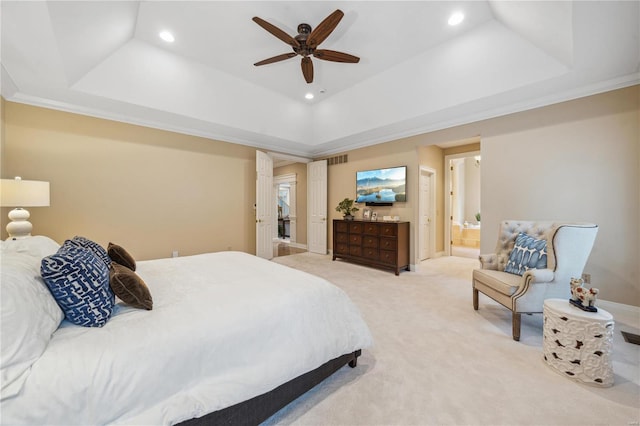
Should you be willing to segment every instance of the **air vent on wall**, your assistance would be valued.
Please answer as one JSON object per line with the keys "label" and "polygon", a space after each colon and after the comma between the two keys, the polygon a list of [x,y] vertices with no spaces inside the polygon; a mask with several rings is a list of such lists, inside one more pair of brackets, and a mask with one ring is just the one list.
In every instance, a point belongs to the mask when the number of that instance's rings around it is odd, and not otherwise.
{"label": "air vent on wall", "polygon": [[348,154],[343,154],[345,155],[341,155],[327,159],[327,162],[329,166],[339,164],[347,163],[348,161]]}

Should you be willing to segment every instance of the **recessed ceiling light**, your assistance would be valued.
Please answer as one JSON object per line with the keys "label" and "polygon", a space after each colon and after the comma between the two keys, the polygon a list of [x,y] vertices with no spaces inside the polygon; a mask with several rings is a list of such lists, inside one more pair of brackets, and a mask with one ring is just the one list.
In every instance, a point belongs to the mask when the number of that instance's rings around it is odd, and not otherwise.
{"label": "recessed ceiling light", "polygon": [[174,42],[175,39],[172,33],[166,30],[159,33],[159,37],[163,40],[170,43],[173,42]]}
{"label": "recessed ceiling light", "polygon": [[464,19],[464,14],[461,12],[454,12],[450,17],[448,21],[448,25],[454,26],[460,24]]}
{"label": "recessed ceiling light", "polygon": [[306,95],[305,93],[305,98],[309,100],[313,99],[314,97],[313,93],[307,93]]}

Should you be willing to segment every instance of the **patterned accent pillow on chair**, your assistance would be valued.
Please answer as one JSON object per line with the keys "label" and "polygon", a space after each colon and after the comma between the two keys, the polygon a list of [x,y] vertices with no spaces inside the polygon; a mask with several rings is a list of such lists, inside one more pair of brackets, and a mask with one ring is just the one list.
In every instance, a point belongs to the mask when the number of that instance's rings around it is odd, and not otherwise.
{"label": "patterned accent pillow on chair", "polygon": [[522,276],[528,269],[545,269],[547,266],[547,252],[546,250],[547,244],[546,240],[540,240],[521,232],[516,237],[514,248],[511,252],[504,271],[510,273]]}
{"label": "patterned accent pillow on chair", "polygon": [[115,304],[115,297],[109,286],[109,270],[105,263],[100,259],[89,249],[66,244],[56,253],[41,260],[41,275],[65,315],[66,319],[77,325],[91,327],[101,327],[107,322],[111,315]]}

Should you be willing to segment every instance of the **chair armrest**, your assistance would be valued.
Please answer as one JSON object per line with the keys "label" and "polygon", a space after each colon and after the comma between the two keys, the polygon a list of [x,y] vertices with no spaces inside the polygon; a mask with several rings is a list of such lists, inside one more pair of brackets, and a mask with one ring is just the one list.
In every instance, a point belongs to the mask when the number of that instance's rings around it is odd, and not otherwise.
{"label": "chair armrest", "polygon": [[479,260],[481,265],[481,269],[496,270],[498,269],[498,259],[496,253],[491,253],[493,254],[489,254],[479,255]]}
{"label": "chair armrest", "polygon": [[530,280],[531,283],[548,283],[554,280],[554,276],[555,276],[554,272],[550,269],[529,269],[524,273],[523,278],[526,280]]}

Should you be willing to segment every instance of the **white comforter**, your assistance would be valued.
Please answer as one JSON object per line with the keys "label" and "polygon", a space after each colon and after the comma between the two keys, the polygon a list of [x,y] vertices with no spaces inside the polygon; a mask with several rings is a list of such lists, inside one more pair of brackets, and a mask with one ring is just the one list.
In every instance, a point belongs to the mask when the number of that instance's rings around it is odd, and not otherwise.
{"label": "white comforter", "polygon": [[185,257],[138,262],[138,273],[150,288],[154,301],[153,311],[139,310],[118,305],[115,314],[103,328],[83,328],[64,322],[56,332],[43,355],[33,366],[22,392],[16,397],[3,401],[1,419],[5,424],[171,424],[224,408],[263,393],[340,355],[371,346],[371,334],[355,307],[344,292],[321,278],[243,253],[224,252]]}

